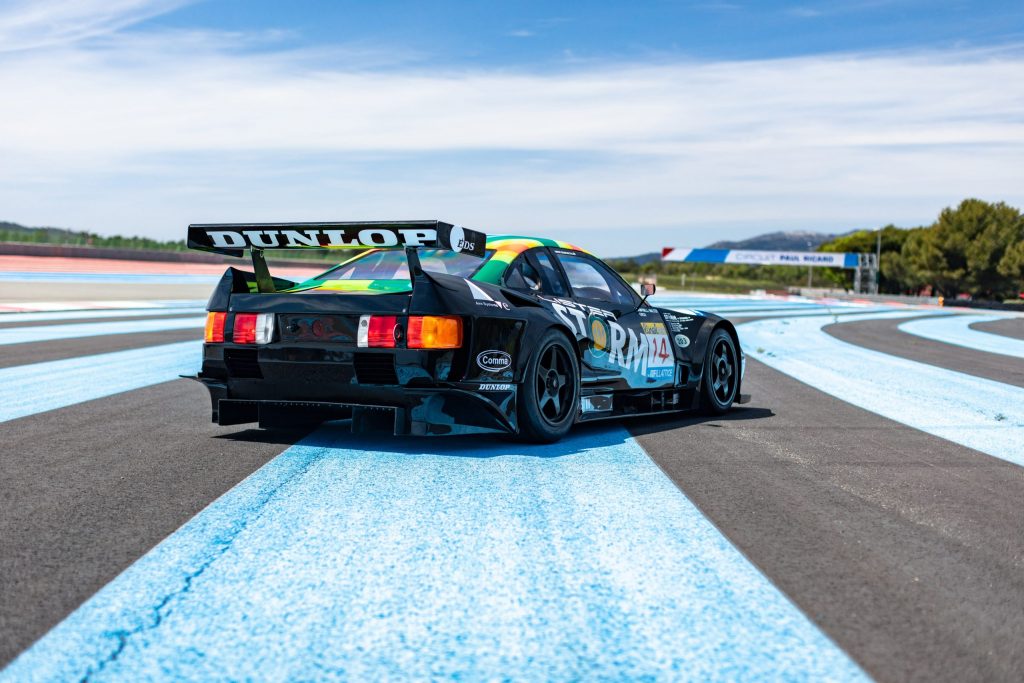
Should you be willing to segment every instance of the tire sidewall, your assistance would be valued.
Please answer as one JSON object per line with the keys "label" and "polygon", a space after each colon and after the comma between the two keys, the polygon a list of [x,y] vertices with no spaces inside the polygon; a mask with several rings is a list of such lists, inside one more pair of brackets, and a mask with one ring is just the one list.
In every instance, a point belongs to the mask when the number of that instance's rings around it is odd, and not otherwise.
{"label": "tire sidewall", "polygon": [[[519,435],[523,439],[540,442],[553,442],[563,437],[575,423],[578,412],[580,390],[579,371],[579,362],[575,352],[565,335],[552,328],[543,336],[528,360],[523,378],[518,407]],[[558,345],[563,349],[570,361],[572,375],[571,380],[572,392],[570,396],[570,408],[562,422],[553,425],[540,414],[536,385],[536,374],[540,359],[552,345]]]}
{"label": "tire sidewall", "polygon": [[[705,409],[713,414],[723,414],[731,408],[737,396],[739,385],[739,378],[735,376],[739,373],[738,358],[736,344],[731,335],[725,329],[717,328],[710,336],[705,354],[705,359],[702,380],[702,396]],[[731,395],[728,402],[723,404],[713,390],[712,381],[712,356],[719,341],[724,339],[730,350],[734,376]]]}

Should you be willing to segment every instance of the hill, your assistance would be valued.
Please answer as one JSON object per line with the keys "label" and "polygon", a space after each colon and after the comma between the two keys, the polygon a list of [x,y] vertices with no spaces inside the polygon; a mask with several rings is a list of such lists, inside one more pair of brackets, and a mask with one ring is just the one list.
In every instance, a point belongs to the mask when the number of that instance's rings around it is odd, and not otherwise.
{"label": "hill", "polygon": [[705,248],[793,251],[801,251],[814,250],[823,243],[834,239],[839,235],[802,231],[777,231],[737,241],[720,241],[710,244]]}
{"label": "hill", "polygon": [[12,222],[0,221],[0,242],[13,242],[120,248],[172,251],[182,251],[186,248],[183,240],[169,241],[161,241],[136,236],[126,237],[118,235],[106,237],[86,231],[80,231],[51,227],[28,227]]}
{"label": "hill", "polygon": [[[841,235],[801,231],[778,231],[760,235],[743,240],[733,241],[720,241],[707,245],[703,248],[724,249],[738,249],[792,251],[807,251],[810,242],[810,250],[816,250],[820,245],[835,239]],[[624,261],[632,261],[641,266],[648,263],[660,261],[661,257],[661,252],[651,252],[635,256],[617,258]]]}

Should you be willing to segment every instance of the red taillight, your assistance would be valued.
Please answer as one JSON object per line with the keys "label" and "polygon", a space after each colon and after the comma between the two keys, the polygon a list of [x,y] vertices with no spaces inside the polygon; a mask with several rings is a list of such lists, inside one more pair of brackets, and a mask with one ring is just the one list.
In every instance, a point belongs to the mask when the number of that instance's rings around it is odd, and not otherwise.
{"label": "red taillight", "polygon": [[433,349],[448,349],[462,347],[462,319],[454,316],[410,316],[408,320],[408,348]]}
{"label": "red taillight", "polygon": [[357,342],[359,347],[384,348],[394,348],[396,344],[395,333],[398,322],[397,316],[363,315],[360,319],[359,328],[357,334]]}
{"label": "red taillight", "polygon": [[224,331],[226,312],[208,312],[205,329],[205,342],[210,343],[222,343],[224,340]]}
{"label": "red taillight", "polygon": [[263,313],[259,314],[245,313],[237,313],[234,318],[233,335],[232,339],[235,344],[266,344],[271,342],[274,334],[274,314]]}
{"label": "red taillight", "polygon": [[237,344],[255,344],[256,314],[239,313],[235,315],[233,330],[233,342]]}

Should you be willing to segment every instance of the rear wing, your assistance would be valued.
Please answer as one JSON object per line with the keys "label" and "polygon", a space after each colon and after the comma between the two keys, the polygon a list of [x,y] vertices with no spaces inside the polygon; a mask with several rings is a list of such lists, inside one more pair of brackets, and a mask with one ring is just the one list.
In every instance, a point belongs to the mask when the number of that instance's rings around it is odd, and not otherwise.
{"label": "rear wing", "polygon": [[486,237],[484,233],[440,221],[427,221],[298,223],[228,224],[189,224],[187,244],[189,248],[231,256],[242,257],[246,249],[250,250],[259,292],[274,292],[274,285],[262,252],[267,249],[324,249],[331,250],[385,248],[405,248],[414,280],[420,270],[416,249],[422,247],[443,248],[480,257],[484,257]]}

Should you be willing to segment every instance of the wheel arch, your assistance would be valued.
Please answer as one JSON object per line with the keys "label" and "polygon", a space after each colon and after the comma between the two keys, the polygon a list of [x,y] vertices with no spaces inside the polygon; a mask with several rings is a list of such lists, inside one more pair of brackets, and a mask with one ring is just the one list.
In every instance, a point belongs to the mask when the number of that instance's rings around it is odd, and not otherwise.
{"label": "wheel arch", "polygon": [[561,333],[567,340],[571,349],[575,352],[578,367],[582,368],[582,350],[574,330],[570,328],[563,322],[552,317],[535,315],[528,318],[526,330],[520,337],[518,344],[518,354],[520,359],[516,369],[516,381],[520,383],[525,380],[525,374],[530,356],[543,337],[551,330],[555,330]]}
{"label": "wheel arch", "polygon": [[577,338],[574,330],[572,330],[566,325],[560,321],[553,321],[547,327],[542,330],[539,336],[544,336],[552,329],[558,331],[564,335],[572,348],[575,352],[578,361],[582,363],[582,350],[580,346],[580,342]]}
{"label": "wheel arch", "polygon": [[[704,365],[706,361],[710,340],[715,331],[721,329],[725,330],[732,340],[738,355],[737,361],[742,365],[744,356],[735,325],[727,319],[715,316],[705,318],[696,337],[694,353],[690,357],[695,371],[703,375]],[[739,387],[742,383],[742,370],[737,390],[739,393]]]}

